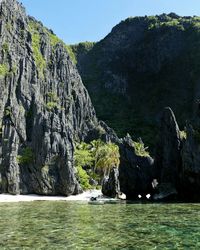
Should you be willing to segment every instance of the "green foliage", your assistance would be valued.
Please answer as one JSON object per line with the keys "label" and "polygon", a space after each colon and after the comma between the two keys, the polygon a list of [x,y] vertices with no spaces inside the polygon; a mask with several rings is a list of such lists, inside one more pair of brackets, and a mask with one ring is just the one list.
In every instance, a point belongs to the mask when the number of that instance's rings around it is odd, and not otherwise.
{"label": "green foliage", "polygon": [[102,170],[104,175],[109,175],[111,169],[115,167],[118,167],[120,162],[119,157],[120,159],[119,149],[120,148],[116,145],[112,143],[106,143],[108,144],[104,144],[97,148],[95,157],[96,159],[95,168]]}
{"label": "green foliage", "polygon": [[83,42],[73,45],[71,45],[70,48],[71,48],[73,53],[76,58],[77,58],[78,55],[79,57],[79,54],[83,54],[87,53],[94,47],[95,43],[96,42],[91,42],[85,41],[87,42]]}
{"label": "green foliage", "polygon": [[133,144],[133,146],[135,150],[136,155],[145,157],[148,156],[149,156],[149,152],[147,151],[148,147],[144,147],[144,142],[143,144],[142,140],[137,141],[139,142],[134,141]]}
{"label": "green foliage", "polygon": [[180,136],[181,140],[186,139],[187,138],[187,134],[185,130],[181,131],[180,132]]}
{"label": "green foliage", "polygon": [[5,108],[4,115],[7,117],[11,116],[12,112],[11,113],[11,108],[12,107],[8,106]]}
{"label": "green foliage", "polygon": [[92,154],[90,145],[83,142],[82,142],[78,144],[77,143],[74,156],[74,160],[77,172],[77,174],[76,172],[77,178],[83,190],[91,188],[90,184],[89,183],[90,176],[89,175],[84,168],[93,166],[92,165],[94,160]]}
{"label": "green foliage", "polygon": [[89,181],[90,178],[86,171],[87,170],[85,170],[80,166],[79,166],[75,169],[77,169],[77,178],[83,190],[86,190],[91,188],[91,184],[90,186]]}
{"label": "green foliage", "polygon": [[65,44],[65,46],[64,46],[71,59],[74,64],[78,63],[77,62],[76,58],[71,47],[70,46]]}
{"label": "green foliage", "polygon": [[119,165],[119,150],[118,146],[112,143],[104,143],[103,141],[99,140],[94,140],[88,144],[84,142],[82,142],[76,145],[74,157],[75,166],[77,170],[77,177],[83,189],[86,189],[90,187],[89,182],[90,178],[92,178],[96,180],[96,181],[100,181],[101,178],[100,175],[108,175],[110,171],[113,167],[118,167]]}
{"label": "green foliage", "polygon": [[34,159],[34,155],[31,148],[29,147],[27,147],[23,149],[21,154],[17,156],[17,162],[20,164],[25,165],[23,164],[28,164],[32,163]]}
{"label": "green foliage", "polygon": [[80,142],[82,143],[76,145],[75,155],[74,156],[75,162],[75,166],[79,166],[83,167],[87,166],[91,167],[93,163],[94,159],[91,149],[91,145],[84,142]]}
{"label": "green foliage", "polygon": [[[200,64],[200,17],[178,17],[171,15],[162,15],[161,17],[155,16],[136,18],[132,18],[118,25],[113,30],[109,36],[96,44],[88,51],[86,49],[80,50],[81,46],[73,45],[72,48],[78,59],[78,65],[81,70],[83,82],[88,90],[97,113],[98,118],[105,121],[109,126],[113,128],[120,137],[124,137],[128,131],[132,137],[137,138],[141,137],[144,143],[149,146],[150,153],[154,153],[155,139],[157,134],[158,124],[157,118],[164,106],[170,106],[175,113],[180,127],[184,127],[186,119],[190,119],[193,109],[193,98],[198,84]],[[135,22],[142,35],[140,42],[136,43],[134,49],[131,48],[132,40],[126,25],[134,25]],[[124,86],[123,81],[120,85],[120,79],[121,75],[127,88],[121,95],[119,88]],[[118,39],[119,44],[113,47],[108,41]],[[119,37],[120,31],[128,41]],[[109,83],[111,86],[105,87],[105,83]],[[163,60],[157,59],[163,56]],[[135,63],[132,61],[135,57]],[[155,47],[157,52],[155,55]],[[142,99],[144,103],[140,103]],[[119,80],[118,84],[115,83]]]}
{"label": "green foliage", "polygon": [[0,77],[5,77],[9,72],[8,66],[5,64],[0,64]]}
{"label": "green foliage", "polygon": [[39,32],[38,29],[38,24],[32,21],[30,21],[29,24],[29,31],[31,32],[32,38],[32,42],[33,54],[37,69],[39,73],[39,77],[44,78],[44,70],[46,67],[46,62],[41,52],[40,47],[40,41],[41,37]]}
{"label": "green foliage", "polygon": [[86,42],[82,42],[78,44],[78,46],[83,48],[85,50],[83,51],[88,51],[92,49],[90,48],[93,48],[95,44],[95,42],[91,42],[87,41]]}
{"label": "green foliage", "polygon": [[53,102],[57,102],[58,100],[57,94],[54,92],[48,92],[47,95],[48,99]]}
{"label": "green foliage", "polygon": [[52,47],[55,47],[58,43],[59,45],[59,43],[63,45],[70,57],[70,58],[75,65],[77,63],[76,58],[70,46],[65,44],[65,43],[54,34],[50,32],[46,29],[46,32],[49,37],[50,41]]}
{"label": "green foliage", "polygon": [[180,30],[184,31],[184,27],[183,26],[179,21],[180,20],[174,19],[176,20],[172,20],[167,22],[162,23],[162,26],[169,27],[175,27]]}
{"label": "green foliage", "polygon": [[49,111],[51,111],[56,108],[60,109],[59,108],[59,106],[57,102],[47,102],[46,107]]}
{"label": "green foliage", "polygon": [[53,47],[57,45],[58,43],[62,43],[62,41],[54,34],[48,31],[47,32],[47,33],[49,37],[51,46],[53,46]]}
{"label": "green foliage", "polygon": [[50,111],[51,111],[55,108],[59,109],[60,107],[58,103],[59,100],[56,93],[54,92],[49,92],[47,93],[47,97],[48,103],[47,101],[46,108]]}
{"label": "green foliage", "polygon": [[11,32],[12,30],[12,26],[11,22],[8,21],[6,24],[6,28],[8,32]]}
{"label": "green foliage", "polygon": [[161,21],[157,18],[159,17],[154,16],[151,16],[147,17],[147,18],[149,22],[148,30],[156,29],[164,27],[175,27],[180,30],[184,30],[184,26],[182,24],[182,19],[172,18],[168,16],[166,16],[164,21]]}
{"label": "green foliage", "polygon": [[9,46],[7,42],[5,42],[2,46],[2,50],[3,48],[4,52],[8,53],[9,49]]}

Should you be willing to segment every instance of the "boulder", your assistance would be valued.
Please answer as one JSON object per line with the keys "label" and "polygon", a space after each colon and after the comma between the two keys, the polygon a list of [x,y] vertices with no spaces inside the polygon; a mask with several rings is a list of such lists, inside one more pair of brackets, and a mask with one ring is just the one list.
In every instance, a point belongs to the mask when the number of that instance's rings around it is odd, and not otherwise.
{"label": "boulder", "polygon": [[102,185],[102,191],[103,195],[113,198],[119,197],[118,196],[120,192],[119,177],[119,172],[118,168],[113,168],[110,173],[109,176],[105,177],[104,177]]}
{"label": "boulder", "polygon": [[149,155],[143,156],[137,155],[136,152],[133,141],[128,134],[123,140],[120,146],[120,161],[119,172],[120,190],[126,195],[127,199],[137,199],[139,194],[146,197],[146,194],[152,193],[152,182],[155,176],[154,165],[154,160]]}

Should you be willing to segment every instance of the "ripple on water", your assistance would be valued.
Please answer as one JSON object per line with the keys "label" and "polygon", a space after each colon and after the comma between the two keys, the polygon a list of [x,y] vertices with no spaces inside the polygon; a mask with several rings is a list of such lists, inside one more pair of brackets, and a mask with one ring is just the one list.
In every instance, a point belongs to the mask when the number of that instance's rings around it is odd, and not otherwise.
{"label": "ripple on water", "polygon": [[85,249],[155,249],[200,249],[200,204],[108,204],[97,206],[93,206],[83,202],[53,202],[45,201],[39,202],[4,203],[0,204],[0,249]]}

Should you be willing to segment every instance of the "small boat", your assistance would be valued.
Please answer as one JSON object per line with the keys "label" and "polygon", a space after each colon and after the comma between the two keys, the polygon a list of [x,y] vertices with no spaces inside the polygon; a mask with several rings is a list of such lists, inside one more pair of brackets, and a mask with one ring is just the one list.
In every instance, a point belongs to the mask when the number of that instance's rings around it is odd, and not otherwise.
{"label": "small boat", "polygon": [[91,201],[91,199],[88,203],[88,204],[93,205],[101,205],[105,204],[104,201],[97,200]]}
{"label": "small boat", "polygon": [[98,198],[96,197],[91,197],[89,202],[88,203],[88,204],[97,205],[103,205],[104,203],[104,201],[96,199]]}
{"label": "small boat", "polygon": [[109,201],[109,199],[104,202],[107,204],[118,204],[122,201],[118,199],[114,199],[112,200],[110,199]]}

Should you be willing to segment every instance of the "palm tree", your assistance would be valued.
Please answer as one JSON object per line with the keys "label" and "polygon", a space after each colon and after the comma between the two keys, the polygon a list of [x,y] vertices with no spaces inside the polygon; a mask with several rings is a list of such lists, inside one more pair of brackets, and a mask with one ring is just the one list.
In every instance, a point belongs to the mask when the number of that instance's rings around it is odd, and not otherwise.
{"label": "palm tree", "polygon": [[95,169],[98,169],[103,171],[104,178],[107,175],[109,175],[111,169],[115,167],[118,167],[120,162],[119,158],[120,156],[119,151],[119,147],[116,145],[112,143],[108,143],[103,145],[98,148],[96,154],[96,158]]}

